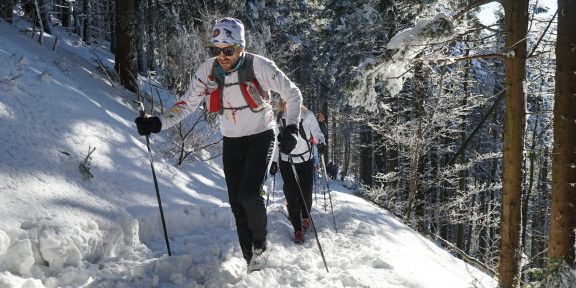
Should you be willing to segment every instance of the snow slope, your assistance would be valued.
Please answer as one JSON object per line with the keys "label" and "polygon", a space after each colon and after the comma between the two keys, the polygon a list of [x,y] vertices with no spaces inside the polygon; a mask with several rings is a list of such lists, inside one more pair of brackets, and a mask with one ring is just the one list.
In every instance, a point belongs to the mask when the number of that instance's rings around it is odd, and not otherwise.
{"label": "snow slope", "polygon": [[[57,49],[53,52],[50,37],[42,46],[13,26],[0,22],[0,180],[0,287],[323,287],[497,287],[495,280],[452,256],[406,226],[389,213],[354,196],[339,182],[330,182],[333,206],[338,232],[335,231],[330,210],[322,194],[317,195],[313,216],[330,273],[326,272],[313,232],[306,234],[307,240],[302,246],[291,243],[292,229],[285,215],[280,176],[268,182],[270,196],[268,229],[271,249],[268,268],[246,275],[246,266],[242,258],[229,205],[220,160],[177,167],[154,156],[172,253],[167,255],[144,138],[137,135],[133,119],[138,115],[132,102],[135,96],[112,83],[97,69],[91,51],[100,54],[105,63],[111,63],[114,58],[99,47],[86,47],[72,37],[63,34]],[[88,163],[92,179],[78,169],[91,148],[96,148]],[[159,135],[151,136],[153,148]]]}

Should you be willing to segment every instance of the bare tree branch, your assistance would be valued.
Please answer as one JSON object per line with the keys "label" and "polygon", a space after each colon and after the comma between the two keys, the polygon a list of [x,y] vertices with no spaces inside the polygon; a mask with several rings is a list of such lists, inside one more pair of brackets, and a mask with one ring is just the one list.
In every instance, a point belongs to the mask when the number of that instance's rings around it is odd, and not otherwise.
{"label": "bare tree branch", "polygon": [[494,2],[497,2],[502,4],[504,0],[475,0],[470,3],[455,14],[453,18],[456,19],[463,17],[463,15],[473,9],[486,4]]}
{"label": "bare tree branch", "polygon": [[547,27],[545,29],[542,33],[536,44],[534,46],[532,50],[527,57],[527,58],[531,58],[535,52],[535,51],[544,37],[547,33],[547,32],[557,15],[558,14],[558,10],[557,9],[554,15],[553,15],[548,23]]}

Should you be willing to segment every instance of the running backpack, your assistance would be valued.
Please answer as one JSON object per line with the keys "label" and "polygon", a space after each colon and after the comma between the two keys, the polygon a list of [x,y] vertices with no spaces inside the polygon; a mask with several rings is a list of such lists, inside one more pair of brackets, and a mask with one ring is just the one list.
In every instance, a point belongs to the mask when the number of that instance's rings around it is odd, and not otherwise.
{"label": "running backpack", "polygon": [[[206,99],[206,105],[209,112],[223,114],[224,109],[236,110],[240,110],[248,108],[255,113],[262,111],[266,106],[269,95],[267,92],[262,89],[255,76],[253,66],[254,55],[249,53],[245,53],[244,62],[238,71],[238,82],[225,84],[225,77],[218,72],[217,67],[217,61],[215,60],[211,70],[210,81],[214,81],[218,86]],[[222,103],[223,92],[224,88],[229,87],[234,85],[240,85],[240,88],[247,105],[236,107],[224,107]]]}
{"label": "running backpack", "polygon": [[[312,155],[312,145],[310,144],[312,137],[309,139],[307,137],[303,127],[303,119],[300,119],[300,121],[298,127],[300,137],[306,141],[308,149],[302,153],[298,154],[290,154],[290,156],[295,157],[300,157],[303,161],[307,161],[302,157],[305,155],[309,153]],[[279,130],[283,130],[286,127],[284,118],[282,120],[283,113],[281,110],[277,115],[277,123],[280,125]]]}

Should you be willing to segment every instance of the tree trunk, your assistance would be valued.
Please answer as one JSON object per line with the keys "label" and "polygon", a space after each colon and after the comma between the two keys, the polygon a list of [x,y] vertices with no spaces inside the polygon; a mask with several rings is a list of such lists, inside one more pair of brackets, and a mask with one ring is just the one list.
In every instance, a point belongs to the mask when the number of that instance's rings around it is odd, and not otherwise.
{"label": "tree trunk", "polygon": [[146,58],[145,47],[147,39],[146,30],[144,10],[144,3],[141,2],[144,0],[134,0],[136,19],[136,27],[137,25],[136,34],[136,48],[138,52],[137,55],[137,69],[140,74],[144,75],[148,72],[147,67],[147,62]]}
{"label": "tree trunk", "polygon": [[360,175],[361,183],[369,187],[372,187],[372,181],[373,177],[372,172],[372,143],[371,128],[367,125],[361,125],[360,138],[360,144],[361,142],[360,151]]}
{"label": "tree trunk", "polygon": [[146,47],[146,58],[148,70],[152,69],[152,70],[156,71],[155,62],[155,58],[154,54],[156,46],[156,36],[157,32],[155,27],[156,23],[156,16],[154,12],[154,7],[155,8],[154,4],[152,0],[148,0],[148,3],[145,11],[146,15],[145,19],[146,25],[147,38]]}
{"label": "tree trunk", "polygon": [[[490,213],[488,220],[488,226],[490,227],[488,231],[488,247],[496,247],[500,232],[498,224],[500,220],[500,213]],[[499,109],[499,113],[492,113],[492,127],[490,133],[492,143],[502,143],[502,131],[497,127],[501,127],[498,114],[503,114],[504,109]],[[501,170],[502,160],[494,158],[491,162],[489,177],[489,183],[493,185],[501,185]],[[488,211],[495,211],[499,205],[496,203],[501,202],[501,190],[491,189],[488,196]],[[497,265],[497,256],[500,252],[496,249],[489,249],[487,252],[487,259],[490,259],[490,263],[493,267]],[[499,93],[496,91],[504,91],[501,85],[497,84],[494,88],[494,94]],[[498,79],[505,78],[497,73],[494,76]]]}
{"label": "tree trunk", "polygon": [[418,64],[415,69],[414,82],[414,119],[417,125],[415,133],[414,144],[409,147],[409,151],[411,164],[408,200],[406,210],[404,217],[406,220],[410,220],[412,211],[422,210],[419,206],[423,204],[418,202],[422,199],[421,182],[420,176],[423,175],[424,166],[424,149],[425,141],[423,133],[424,129],[424,124],[426,113],[424,106],[427,96],[427,91],[428,85],[425,72],[423,70],[422,64]]}
{"label": "tree trunk", "polygon": [[[336,132],[338,131],[336,126],[338,121],[336,120],[338,111],[334,110],[331,115],[332,136],[329,137],[328,123],[324,122],[324,128],[321,127],[325,136],[327,150],[326,151],[327,155],[329,155],[329,159],[332,159],[332,162],[336,164],[340,162],[339,155],[335,152],[339,150],[337,145],[339,144],[338,138],[340,135]],[[326,121],[328,121],[328,109],[326,104],[325,107],[324,113]],[[325,134],[324,130],[326,131]]]}
{"label": "tree trunk", "polygon": [[552,166],[552,201],[548,248],[549,269],[554,270],[561,260],[574,267],[575,220],[576,194],[576,137],[576,46],[576,30],[573,26],[576,7],[576,0],[558,0],[558,24],[556,50],[556,73],[555,80],[556,84],[554,110],[554,138]]}
{"label": "tree trunk", "polygon": [[345,133],[344,142],[345,148],[344,146],[343,165],[343,169],[342,167],[340,178],[343,182],[348,173],[350,163],[351,143],[351,137],[350,133]]}
{"label": "tree trunk", "polygon": [[34,20],[35,25],[34,26],[38,25],[36,26],[39,28],[40,32],[39,39],[39,43],[42,44],[43,42],[43,35],[44,31],[42,21],[42,19],[40,7],[38,1],[40,0],[34,0],[34,5],[36,13],[35,22]]}
{"label": "tree trunk", "polygon": [[[386,148],[387,157],[387,162],[386,173],[398,173],[400,164],[399,153],[399,148],[397,144],[393,142],[388,141],[388,145]],[[396,176],[395,179],[388,180],[386,186],[383,188],[390,191],[394,191],[390,198],[396,198],[394,194],[397,194],[398,182]],[[398,112],[397,104],[401,101],[397,100],[393,102],[393,108],[392,108],[394,112],[390,113],[390,123],[395,123],[400,116]]]}
{"label": "tree trunk", "polygon": [[479,258],[483,263],[487,263],[486,258],[487,260],[488,248],[489,248],[488,243],[488,229],[487,227],[490,223],[488,218],[490,210],[489,210],[489,205],[487,199],[487,192],[482,192],[479,196],[479,200],[480,214],[486,216],[485,220],[478,223],[479,227],[478,236],[478,252]]}
{"label": "tree trunk", "polygon": [[116,30],[115,28],[116,38],[115,69],[119,74],[121,84],[129,90],[135,92],[136,90],[136,81],[137,71],[136,54],[134,42],[134,29],[135,25],[134,6],[134,1],[116,1],[116,7],[115,11],[116,15]]}
{"label": "tree trunk", "polygon": [[516,0],[503,2],[505,12],[506,48],[513,50],[513,57],[509,57],[505,62],[506,93],[505,98],[506,105],[504,129],[503,156],[503,186],[502,211],[500,227],[501,238],[500,249],[500,260],[498,269],[499,275],[499,286],[506,288],[519,287],[520,281],[520,264],[522,253],[520,244],[521,228],[522,165],[525,118],[525,98],[523,87],[526,69],[526,41],[528,21],[528,0]]}
{"label": "tree trunk", "polygon": [[49,4],[51,4],[51,2],[47,0],[37,0],[40,2],[38,2],[42,27],[44,32],[48,34],[52,34],[51,30],[49,13],[50,9]]}
{"label": "tree trunk", "polygon": [[92,41],[92,33],[91,24],[92,20],[91,13],[91,5],[90,0],[84,0],[83,3],[84,20],[83,27],[83,42],[89,45]]}
{"label": "tree trunk", "polygon": [[[489,246],[495,245],[493,244],[497,239],[497,235],[499,235],[499,226],[495,224],[499,222],[499,215],[496,213],[491,213],[488,221],[488,225],[490,226],[488,239],[490,240]],[[499,200],[497,196],[497,190],[491,189],[489,196],[489,205],[488,210],[492,211],[495,209],[497,201]],[[494,184],[500,181],[496,181],[499,160],[493,158],[492,165],[490,173],[493,185]],[[489,250],[488,252],[490,256],[487,257],[490,258],[498,252],[493,252]],[[494,139],[498,138],[495,136],[496,132],[494,129]]]}
{"label": "tree trunk", "polygon": [[528,176],[526,180],[526,188],[523,193],[522,216],[523,221],[522,226],[522,233],[521,242],[523,247],[527,248],[527,230],[529,209],[531,201],[531,197],[533,193],[533,185],[536,180],[534,175],[537,164],[537,160],[536,149],[538,141],[538,136],[537,138],[541,110],[540,112],[540,104],[536,98],[536,114],[533,127],[532,134],[531,144],[530,149],[528,152],[529,157],[526,160],[528,166],[529,164]]}
{"label": "tree trunk", "polygon": [[2,2],[0,2],[0,17],[4,18],[7,22],[11,24],[13,23],[13,18],[14,0],[2,0]]}
{"label": "tree trunk", "polygon": [[114,22],[109,25],[110,30],[110,51],[114,53],[116,53],[116,23],[115,25],[114,21],[116,18],[115,3],[111,0],[107,0],[108,11],[110,11],[113,17],[111,21],[113,21]]}
{"label": "tree trunk", "polygon": [[[384,143],[385,139],[382,135],[378,133],[374,133],[374,139],[373,139],[375,147],[374,152],[375,174],[378,173],[386,173],[386,151]],[[375,185],[379,187],[383,184],[383,181],[379,179],[375,179]]]}
{"label": "tree trunk", "polygon": [[[462,102],[462,106],[465,107],[468,105],[467,101],[470,93],[469,90],[468,83],[470,76],[470,61],[466,61],[464,68],[463,82],[462,87],[462,91],[464,95]],[[467,250],[465,248],[466,241],[464,236],[466,228],[464,219],[459,223],[457,225],[457,233],[456,246],[463,251]],[[467,192],[467,171],[464,169],[462,169],[459,174],[459,192],[457,193],[466,194]],[[465,143],[466,138],[465,131],[467,131],[466,119],[464,118],[461,124],[461,130],[460,137],[461,143]],[[465,167],[466,159],[466,153],[464,148],[460,155],[460,163]],[[465,215],[467,212],[463,206],[461,211],[458,211],[458,214]],[[468,57],[471,49],[466,49],[464,56]],[[464,43],[468,43],[468,37],[464,37]],[[471,208],[470,210],[471,214],[473,211]],[[468,207],[475,207],[472,205]],[[473,233],[469,233],[470,235]]]}
{"label": "tree trunk", "polygon": [[[541,169],[539,169],[538,182],[536,194],[534,206],[534,210],[532,214],[531,229],[531,268],[545,268],[545,254],[546,244],[545,240],[546,234],[546,215],[548,215],[548,207],[547,203],[548,193],[548,149],[546,146],[544,153],[540,156]],[[537,281],[542,279],[531,278],[532,281]]]}
{"label": "tree trunk", "polygon": [[74,5],[70,2],[66,0],[62,0],[64,1],[59,2],[61,6],[59,8],[60,12],[61,10],[62,17],[61,15],[62,27],[68,28],[72,27],[73,20],[73,16],[74,8],[73,10]]}

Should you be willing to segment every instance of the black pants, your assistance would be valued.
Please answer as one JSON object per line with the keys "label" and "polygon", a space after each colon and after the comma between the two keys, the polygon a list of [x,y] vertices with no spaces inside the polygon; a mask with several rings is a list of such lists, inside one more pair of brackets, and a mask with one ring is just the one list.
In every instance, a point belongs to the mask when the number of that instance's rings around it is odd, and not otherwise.
{"label": "black pants", "polygon": [[[303,201],[290,163],[285,161],[280,161],[280,170],[284,183],[283,188],[284,194],[288,204],[288,211],[291,223],[296,231],[302,231],[302,218],[309,218],[309,214],[311,210],[312,202],[312,193],[314,166],[313,159],[300,163],[296,163],[294,164],[304,199]],[[309,211],[305,211],[307,207]]]}
{"label": "black pants", "polygon": [[274,133],[272,129],[258,134],[235,138],[223,137],[223,164],[231,208],[235,218],[238,236],[243,256],[248,263],[252,257],[252,248],[264,248],[267,234],[267,217],[264,199],[260,194],[260,190],[266,175],[274,143]]}

